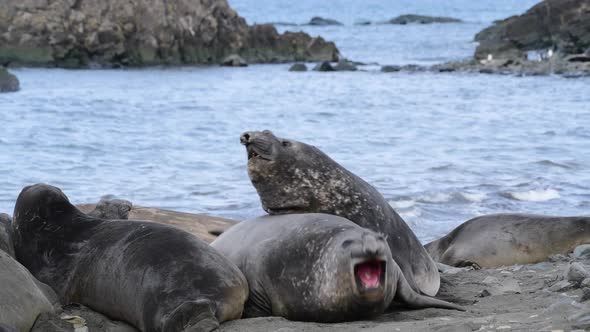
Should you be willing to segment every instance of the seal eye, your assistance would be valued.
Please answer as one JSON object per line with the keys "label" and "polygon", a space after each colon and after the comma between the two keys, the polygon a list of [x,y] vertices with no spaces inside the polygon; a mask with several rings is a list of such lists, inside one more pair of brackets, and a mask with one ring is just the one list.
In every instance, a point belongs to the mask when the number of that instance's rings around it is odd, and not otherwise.
{"label": "seal eye", "polygon": [[283,147],[287,147],[291,146],[291,143],[288,141],[282,141],[282,145]]}
{"label": "seal eye", "polygon": [[345,248],[349,246],[353,243],[353,240],[346,240],[342,243],[342,247]]}

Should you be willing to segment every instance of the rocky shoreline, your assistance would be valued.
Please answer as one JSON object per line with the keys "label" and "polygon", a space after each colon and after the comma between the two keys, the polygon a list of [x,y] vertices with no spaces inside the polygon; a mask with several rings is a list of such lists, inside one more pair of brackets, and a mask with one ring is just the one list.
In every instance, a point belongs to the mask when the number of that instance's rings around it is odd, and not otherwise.
{"label": "rocky shoreline", "polygon": [[339,52],[335,45],[318,36],[314,38],[303,32],[279,34],[273,25],[249,25],[223,0],[210,1],[196,0],[163,2],[151,0],[124,2],[117,0],[94,2],[63,0],[49,2],[36,0],[8,0],[0,9],[0,65],[81,68],[194,64],[218,64],[228,56],[234,54],[242,57],[250,63],[274,63],[300,61],[337,61]]}

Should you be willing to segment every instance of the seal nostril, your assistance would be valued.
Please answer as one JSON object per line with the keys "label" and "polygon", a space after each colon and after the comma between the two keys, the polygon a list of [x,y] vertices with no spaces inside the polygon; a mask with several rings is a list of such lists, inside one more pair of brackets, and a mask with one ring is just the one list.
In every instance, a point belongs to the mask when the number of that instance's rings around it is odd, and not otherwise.
{"label": "seal nostril", "polygon": [[247,133],[245,133],[241,135],[240,140],[241,144],[245,144],[249,143],[250,137],[251,136]]}

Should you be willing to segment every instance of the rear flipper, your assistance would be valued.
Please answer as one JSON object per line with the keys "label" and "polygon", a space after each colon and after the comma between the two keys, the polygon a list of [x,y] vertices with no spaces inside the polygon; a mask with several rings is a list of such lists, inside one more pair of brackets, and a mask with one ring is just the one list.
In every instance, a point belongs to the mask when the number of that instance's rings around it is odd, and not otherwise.
{"label": "rear flipper", "polygon": [[402,303],[406,306],[412,308],[427,308],[432,307],[458,310],[462,311],[466,311],[466,309],[458,305],[448,302],[434,298],[422,295],[414,291],[410,286],[401,271],[398,271],[398,277],[397,290],[395,296],[395,300]]}
{"label": "rear flipper", "polygon": [[162,319],[162,332],[176,332],[180,331],[185,332],[207,332],[215,330],[219,327],[219,322],[215,315],[216,307],[213,302],[206,300],[200,300],[194,301],[185,302],[178,307]]}

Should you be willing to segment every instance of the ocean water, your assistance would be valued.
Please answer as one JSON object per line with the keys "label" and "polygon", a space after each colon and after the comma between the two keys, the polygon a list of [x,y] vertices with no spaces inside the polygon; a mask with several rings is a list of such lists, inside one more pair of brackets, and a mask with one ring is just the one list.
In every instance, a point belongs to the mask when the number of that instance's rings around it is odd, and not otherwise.
{"label": "ocean water", "polygon": [[[0,94],[0,186],[0,212],[12,213],[16,197],[23,186],[42,181],[61,187],[74,203],[95,202],[104,194],[113,194],[137,204],[242,219],[264,214],[246,171],[246,151],[238,142],[242,131],[269,129],[282,136],[316,145],[343,165],[375,186],[407,221],[423,242],[435,239],[471,217],[486,213],[525,212],[558,215],[589,215],[590,204],[590,79],[496,76],[480,74],[382,73],[374,65],[361,72],[318,73],[290,73],[286,65],[255,65],[244,68],[198,67],[109,70],[14,69],[23,89],[15,94]],[[470,56],[475,47],[471,39],[477,31],[497,19],[522,12],[537,1],[385,1],[272,1],[234,0],[229,3],[250,22],[304,22],[316,14],[345,22],[341,27],[295,27],[336,41],[343,55],[355,60],[382,64],[431,63]],[[405,13],[448,15],[464,19],[468,23],[424,26],[353,26],[360,19],[383,20]]]}

